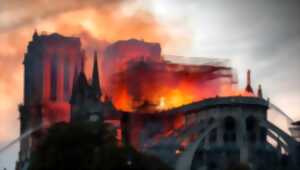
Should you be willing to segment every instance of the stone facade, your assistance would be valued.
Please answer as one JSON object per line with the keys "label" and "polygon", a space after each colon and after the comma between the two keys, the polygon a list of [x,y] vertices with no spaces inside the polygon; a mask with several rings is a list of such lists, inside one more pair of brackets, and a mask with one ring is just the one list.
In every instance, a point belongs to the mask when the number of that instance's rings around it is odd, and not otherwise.
{"label": "stone facade", "polygon": [[[249,95],[245,96],[217,97],[204,100],[168,110],[154,112],[150,109],[142,109],[132,112],[121,112],[116,110],[111,101],[104,101],[100,83],[97,55],[95,51],[92,78],[91,82],[88,81],[84,72],[84,57],[79,38],[69,37],[64,37],[58,34],[42,35],[34,33],[33,40],[29,43],[27,52],[24,61],[25,70],[24,89],[24,102],[20,106],[21,136],[32,130],[43,129],[22,140],[17,169],[24,168],[32,152],[46,131],[48,127],[57,122],[97,121],[101,120],[112,124],[115,129],[119,132],[117,136],[123,143],[130,144],[138,150],[157,156],[178,170],[196,170],[200,169],[207,170],[221,169],[232,163],[248,163],[254,170],[267,169],[274,169],[280,166],[291,169],[297,167],[296,163],[299,158],[299,143],[267,120],[267,111],[270,103],[264,99],[261,86],[258,91],[258,95],[254,95],[251,85],[250,71],[248,72],[247,85],[245,90]],[[115,52],[119,55],[127,46],[120,45],[120,49],[116,51],[108,49],[110,56]],[[153,55],[160,53],[160,47],[153,43]],[[270,143],[268,137],[273,139],[274,143]],[[134,44],[138,42],[130,40]],[[135,47],[130,50],[135,51]]]}
{"label": "stone facade", "polygon": [[[23,64],[24,64],[24,102],[19,106],[20,116],[20,129],[21,137],[25,133],[32,130],[40,128],[46,128],[50,126],[54,123],[63,121],[68,123],[70,120],[70,108],[69,101],[72,92],[73,78],[78,76],[80,70],[82,69],[84,57],[84,52],[81,48],[80,38],[71,37],[65,37],[58,34],[44,35],[38,35],[36,31],[33,35],[32,40],[28,45]],[[30,154],[35,147],[36,141],[32,136],[21,140],[18,167],[22,167],[24,162],[29,158]]]}
{"label": "stone facade", "polygon": [[[300,145],[295,140],[275,126],[267,120],[267,111],[269,106],[268,101],[257,97],[232,97],[220,98],[216,98],[208,99],[203,101],[198,104],[198,110],[187,115],[187,121],[190,127],[199,127],[198,131],[192,132],[189,136],[189,146],[181,151],[183,152],[177,156],[177,170],[186,169],[198,170],[199,169],[207,170],[222,169],[234,163],[245,163],[251,166],[251,168],[256,170],[263,169],[274,169],[281,167],[284,169],[297,169],[297,155],[296,148]],[[274,143],[269,139],[273,139]],[[188,166],[186,163],[190,161]]]}

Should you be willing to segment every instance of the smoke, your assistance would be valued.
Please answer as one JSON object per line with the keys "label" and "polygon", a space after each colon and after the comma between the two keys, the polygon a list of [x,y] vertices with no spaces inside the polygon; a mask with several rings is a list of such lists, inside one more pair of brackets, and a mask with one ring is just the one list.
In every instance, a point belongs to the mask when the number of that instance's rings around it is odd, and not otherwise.
{"label": "smoke", "polygon": [[40,22],[45,19],[57,16],[61,14],[66,12],[78,10],[91,7],[100,10],[104,12],[108,11],[119,6],[123,3],[131,0],[87,0],[83,1],[79,0],[63,0],[65,1],[58,0],[54,0],[50,1],[46,0],[26,0],[22,1],[14,0],[8,2],[4,0],[0,1],[1,4],[0,9],[1,13],[0,18],[1,25],[0,26],[0,31],[8,31],[31,24],[34,24]]}
{"label": "smoke", "polygon": [[[177,38],[170,34],[150,12],[134,4],[137,1],[131,0],[87,0],[83,1],[77,0],[65,0],[67,1],[55,0],[50,1],[44,0],[29,0],[19,1],[15,0],[9,1],[0,0],[0,66],[1,70],[0,75],[0,126],[0,141],[4,143],[14,138],[18,135],[18,104],[21,104],[23,99],[23,67],[22,62],[27,49],[27,44],[32,38],[33,31],[37,29],[39,34],[44,34],[58,32],[67,36],[76,36],[81,37],[82,45],[86,52],[87,57],[86,70],[87,74],[90,75],[92,63],[90,59],[94,50],[101,52],[107,45],[116,40],[133,38],[142,39],[149,41],[161,42],[162,44],[173,43]],[[136,9],[131,7],[136,6]]]}
{"label": "smoke", "polygon": [[278,0],[272,1],[263,1],[259,0],[247,1],[236,0],[222,1],[200,0],[197,1],[193,0],[182,1],[176,0],[172,3],[165,2],[158,5],[160,9],[168,8],[168,12],[177,18],[181,24],[185,25],[193,36],[191,45],[188,51],[180,52],[188,56],[211,56],[227,58],[231,59],[235,68],[237,68],[242,85],[244,86],[245,82],[244,73],[247,69],[252,68],[254,80],[253,88],[257,88],[257,84],[262,84],[265,96],[270,97],[271,101],[287,112],[292,118],[296,120],[300,118],[300,111],[299,107],[300,101],[300,93],[299,89],[300,81],[298,74],[300,70],[300,62],[299,58],[300,48],[300,24],[299,20],[300,10],[300,1],[289,0],[283,1]]}
{"label": "smoke", "polygon": [[240,92],[234,87],[235,79],[235,75],[231,68],[221,61],[213,59],[207,59],[206,63],[200,65],[194,64],[178,64],[165,60],[161,54],[161,46],[157,43],[150,43],[133,39],[126,41],[119,41],[107,47],[104,53],[103,62],[101,67],[103,71],[102,76],[102,82],[106,95],[112,100],[114,105],[119,109],[125,111],[153,112],[177,107],[211,97],[220,96],[235,95]]}
{"label": "smoke", "polygon": [[[151,13],[143,5],[137,5],[135,0],[53,0],[9,0],[0,0],[0,95],[0,141],[12,140],[18,133],[18,117],[17,104],[22,103],[23,89],[23,71],[22,62],[26,47],[31,38],[34,28],[39,31],[58,32],[68,36],[82,36],[83,45],[87,50],[87,55],[91,56],[93,49],[101,50],[105,44],[121,39],[136,38],[151,42],[161,42],[162,47],[167,46],[172,53],[188,56],[211,56],[232,58],[241,76],[247,68],[252,68],[257,73],[255,76],[257,81],[263,84],[265,95],[271,95],[271,100],[289,112],[294,112],[293,118],[299,117],[299,88],[299,81],[297,77],[299,70],[299,9],[299,2],[290,0],[285,1],[267,2],[258,0],[249,2],[231,0],[230,3],[204,0],[194,1],[190,0],[184,1],[153,1],[153,6],[149,5],[146,7],[153,8]],[[174,36],[169,33],[174,30],[184,34]],[[189,49],[177,48],[177,43],[183,44]],[[87,71],[91,69],[87,66]],[[167,21],[169,25],[166,28]]]}

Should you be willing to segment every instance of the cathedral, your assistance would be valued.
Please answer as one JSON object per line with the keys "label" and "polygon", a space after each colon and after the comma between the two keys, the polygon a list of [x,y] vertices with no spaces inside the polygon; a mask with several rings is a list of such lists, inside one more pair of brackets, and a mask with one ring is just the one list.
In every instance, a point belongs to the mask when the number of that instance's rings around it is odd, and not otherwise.
{"label": "cathedral", "polygon": [[[42,136],[46,133],[46,129],[52,125],[59,122],[96,121],[101,120],[111,124],[116,131],[117,139],[131,145],[140,151],[155,155],[177,170],[214,170],[221,169],[232,162],[239,162],[248,163],[254,170],[267,169],[273,169],[277,167],[282,167],[295,170],[299,165],[300,152],[299,136],[288,134],[267,119],[270,106],[269,101],[263,98],[263,93],[261,85],[255,93],[251,85],[251,72],[247,72],[247,86],[244,90],[250,95],[226,96],[228,97],[213,96],[209,98],[171,109],[158,111],[129,112],[117,110],[111,101],[105,98],[102,91],[102,84],[99,72],[98,62],[99,58],[97,52],[94,53],[93,60],[92,77],[89,81],[84,71],[85,53],[81,46],[80,39],[75,37],[66,37],[55,33],[48,35],[39,35],[35,32],[27,48],[24,60],[24,102],[19,106],[21,129],[21,135],[38,129],[38,133],[33,133],[30,137],[22,139],[20,145],[19,160],[16,168],[20,170],[26,169],[32,152],[38,144]],[[299,134],[299,123],[291,123],[293,134]],[[268,138],[272,139],[274,143],[269,143]]]}
{"label": "cathedral", "polygon": [[108,119],[108,115],[104,113],[110,113],[110,117],[114,116],[116,112],[110,102],[101,102],[102,91],[101,91],[98,71],[97,52],[95,52],[94,59],[92,78],[91,82],[89,82],[84,72],[85,51],[81,49],[81,43],[79,38],[71,37],[65,37],[59,34],[43,35],[38,35],[36,31],[33,35],[32,40],[29,44],[24,59],[24,100],[23,104],[19,106],[21,126],[20,129],[21,135],[28,131],[39,129],[39,133],[35,133],[29,138],[22,139],[20,144],[19,161],[16,167],[23,167],[24,162],[27,162],[31,153],[37,145],[40,138],[47,128],[56,123],[63,122],[96,120],[105,118]]}

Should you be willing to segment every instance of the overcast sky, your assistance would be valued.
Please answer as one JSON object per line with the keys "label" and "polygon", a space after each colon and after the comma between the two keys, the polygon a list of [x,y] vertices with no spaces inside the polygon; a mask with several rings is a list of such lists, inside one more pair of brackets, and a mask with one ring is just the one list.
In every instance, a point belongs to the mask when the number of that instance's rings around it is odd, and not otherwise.
{"label": "overcast sky", "polygon": [[[84,32],[88,32],[94,43],[100,40],[114,41],[118,39],[135,38],[142,38],[149,41],[162,42],[164,54],[170,54],[197,57],[230,58],[233,67],[237,69],[241,87],[245,85],[245,73],[248,68],[252,70],[255,90],[258,84],[262,84],[265,95],[270,97],[271,101],[277,105],[295,119],[300,119],[300,56],[300,1],[294,0],[183,0],[114,0],[110,1],[100,0],[73,1],[67,0],[56,0],[52,1],[42,0],[25,0],[21,1],[15,0],[0,0],[0,65],[1,69],[0,80],[0,147],[17,136],[19,130],[17,104],[22,103],[23,91],[23,74],[22,61],[28,41],[30,41],[32,33],[35,28],[49,32],[58,31],[68,35],[80,35]],[[0,169],[5,166],[12,170],[17,153],[18,145],[0,156]]]}
{"label": "overcast sky", "polygon": [[163,21],[172,20],[178,24],[172,26],[177,28],[182,26],[185,31],[190,33],[190,41],[185,48],[171,49],[166,49],[167,53],[173,53],[186,56],[200,56],[232,59],[232,66],[237,69],[239,74],[240,84],[244,87],[245,73],[248,68],[253,71],[253,80],[255,88],[258,84],[262,84],[266,96],[270,97],[273,102],[281,107],[294,119],[300,119],[300,77],[298,76],[300,69],[300,2],[289,0],[285,1],[275,0],[253,0],[249,1],[237,0],[215,1],[208,0],[192,1],[181,1],[164,1],[159,3],[155,3],[150,8],[160,16],[166,20]]}

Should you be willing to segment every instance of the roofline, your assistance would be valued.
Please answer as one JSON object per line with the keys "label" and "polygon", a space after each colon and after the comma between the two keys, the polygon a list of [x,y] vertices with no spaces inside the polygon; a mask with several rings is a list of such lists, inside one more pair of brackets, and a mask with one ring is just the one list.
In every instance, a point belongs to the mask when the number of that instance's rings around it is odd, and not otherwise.
{"label": "roofline", "polygon": [[154,112],[141,112],[139,113],[138,111],[134,112],[130,112],[118,111],[124,114],[135,115],[133,114],[142,115],[156,116],[163,115],[177,115],[175,114],[186,112],[184,113],[197,111],[199,110],[213,107],[218,106],[222,106],[243,105],[254,105],[264,107],[267,109],[269,108],[269,102],[266,100],[262,98],[255,97],[235,96],[231,96],[229,97],[217,97],[205,99],[200,101],[189,104],[175,108],[169,110]]}

